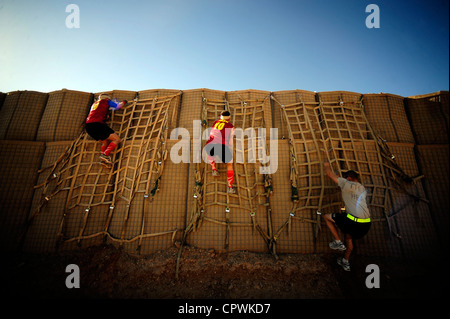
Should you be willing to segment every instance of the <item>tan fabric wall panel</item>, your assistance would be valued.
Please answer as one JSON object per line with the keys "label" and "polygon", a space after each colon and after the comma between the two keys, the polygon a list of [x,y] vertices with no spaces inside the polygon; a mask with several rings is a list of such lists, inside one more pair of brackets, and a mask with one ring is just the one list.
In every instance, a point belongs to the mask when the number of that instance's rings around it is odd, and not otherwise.
{"label": "tan fabric wall panel", "polygon": [[435,224],[441,247],[443,247],[443,251],[448,251],[449,246],[449,211],[450,207],[449,190],[449,144],[444,145],[417,145],[417,160],[420,166],[421,172],[424,175],[423,184],[426,191],[426,195],[430,202],[430,206],[431,214]]}
{"label": "tan fabric wall panel", "polygon": [[300,217],[311,219],[311,210],[295,217],[290,215],[293,208],[293,203],[291,199],[292,191],[289,181],[290,177],[289,152],[289,140],[279,140],[278,147],[279,156],[278,159],[278,170],[273,176],[273,185],[274,191],[271,198],[272,216],[272,226],[273,232],[276,237],[276,253],[283,253],[289,252],[296,253],[306,253],[314,252],[314,224],[306,220],[299,218]]}
{"label": "tan fabric wall panel", "polygon": [[[126,250],[135,253],[138,248],[140,253],[148,253],[170,247],[175,240],[181,240],[181,236],[185,223],[186,206],[187,164],[181,163],[176,164],[171,161],[169,155],[164,162],[164,170],[158,183],[159,190],[154,193],[147,194],[142,187],[138,187],[136,195],[132,196],[125,190],[120,192],[115,204],[110,223],[106,229],[110,234],[108,241],[116,245],[122,245]],[[129,180],[116,184],[119,189],[124,182],[130,186],[132,172],[128,171]],[[167,146],[169,151],[177,141],[168,139]],[[139,147],[132,149],[132,154],[139,154]],[[119,181],[126,177],[119,175]],[[152,183],[150,191],[156,185]],[[133,162],[126,165],[133,166]],[[125,161],[121,161],[124,166]],[[122,170],[118,169],[120,174]]]}
{"label": "tan fabric wall panel", "polygon": [[[429,257],[438,252],[437,237],[435,232],[427,197],[422,184],[422,180],[418,180],[415,184],[404,185],[404,189],[397,186],[399,185],[391,180],[391,203],[389,215],[394,215],[392,218],[395,222],[398,232],[401,237],[400,242],[404,256],[411,257]],[[389,148],[395,156],[395,160],[408,176],[415,177],[419,176],[419,171],[414,152],[414,144],[388,143]]]}
{"label": "tan fabric wall panel", "polygon": [[3,251],[13,251],[19,248],[19,241],[25,233],[25,222],[28,216],[34,192],[34,186],[37,181],[37,174],[44,152],[44,143],[38,142],[29,142],[0,140],[0,201],[0,245]]}
{"label": "tan fabric wall panel", "polygon": [[36,140],[48,142],[53,141],[62,141],[73,140],[77,138],[82,130],[91,105],[93,101],[93,94],[84,92],[74,91],[64,89],[59,91],[50,92],[48,100],[38,130]]}
{"label": "tan fabric wall panel", "polygon": [[360,93],[345,91],[327,91],[325,92],[321,92],[317,93],[317,95],[319,99],[319,101],[324,102],[340,102],[342,101],[344,103],[348,102],[355,103],[359,103],[361,100],[362,95]]}
{"label": "tan fabric wall panel", "polygon": [[411,125],[417,144],[448,144],[449,112],[448,91],[442,91],[432,94],[415,96],[406,98],[406,108]]}
{"label": "tan fabric wall panel", "polygon": [[[193,90],[189,90],[183,91],[181,104],[180,111],[179,121],[178,125],[188,130],[189,133],[192,138],[198,138],[193,136],[193,120],[201,120],[202,105],[203,97],[209,100],[214,101],[218,101],[222,102],[225,98],[225,91],[214,90],[206,89],[195,89]],[[202,132],[205,128],[207,127],[202,127]]]}
{"label": "tan fabric wall panel", "polygon": [[48,94],[34,91],[15,91],[7,94],[5,98],[4,104],[0,113],[0,139],[15,140],[24,140],[31,141],[35,140],[40,121],[48,98]]}
{"label": "tan fabric wall panel", "polygon": [[[30,211],[30,222],[23,247],[25,251],[39,252],[51,252],[56,251],[59,227],[64,213],[68,190],[63,190],[55,194],[54,192],[57,188],[57,183],[61,181],[64,176],[58,176],[57,171],[53,171],[53,165],[70,146],[73,141],[61,141],[59,142],[50,142],[45,144],[45,151],[40,168],[41,171],[35,187],[33,199]],[[48,178],[52,180],[46,187],[45,183]],[[51,200],[45,201],[44,196],[52,197]]]}
{"label": "tan fabric wall panel", "polygon": [[2,107],[7,94],[2,92],[0,92],[0,111]]}
{"label": "tan fabric wall panel", "polygon": [[201,221],[198,225],[198,229],[191,233],[188,239],[188,243],[201,248],[212,248],[220,251],[231,250],[267,251],[267,245],[261,232],[268,234],[267,215],[267,209],[265,205],[264,188],[261,174],[253,174],[256,164],[236,164],[233,186],[237,189],[237,194],[227,194],[227,180],[225,167],[220,165],[217,170],[221,173],[219,177],[212,177],[211,165],[207,164],[203,181],[204,191],[203,196],[205,205]]}
{"label": "tan fabric wall panel", "polygon": [[19,102],[20,96],[22,92],[20,91],[16,91],[14,92],[9,92],[5,97],[5,101],[0,112],[0,139],[5,139],[5,137],[8,131],[9,124],[11,121],[13,117],[15,109]]}
{"label": "tan fabric wall panel", "polygon": [[404,98],[400,96],[389,94],[364,94],[363,101],[366,117],[377,135],[381,136],[381,138],[389,142],[414,143],[414,139],[408,119],[405,111]]}

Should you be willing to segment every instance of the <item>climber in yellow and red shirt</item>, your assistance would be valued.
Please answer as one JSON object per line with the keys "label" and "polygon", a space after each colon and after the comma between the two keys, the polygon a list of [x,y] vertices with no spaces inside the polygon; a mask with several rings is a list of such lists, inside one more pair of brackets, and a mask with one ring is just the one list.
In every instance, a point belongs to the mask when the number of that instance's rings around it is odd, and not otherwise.
{"label": "climber in yellow and red shirt", "polygon": [[212,175],[215,176],[219,176],[215,161],[215,156],[218,156],[222,163],[226,163],[227,171],[228,193],[236,193],[236,191],[233,187],[234,172],[233,167],[233,142],[234,128],[233,124],[229,122],[231,113],[228,111],[223,111],[221,114],[220,119],[215,121],[212,126],[210,133],[210,137],[205,146],[205,150],[207,154],[209,162],[213,170]]}
{"label": "climber in yellow and red shirt", "polygon": [[117,100],[113,100],[106,94],[100,94],[97,101],[91,106],[90,112],[86,120],[85,130],[94,139],[102,143],[101,150],[100,160],[108,164],[112,164],[110,156],[111,151],[113,151],[121,141],[120,137],[106,124],[107,117],[110,110],[116,111],[123,107],[128,102],[125,100],[119,103]]}

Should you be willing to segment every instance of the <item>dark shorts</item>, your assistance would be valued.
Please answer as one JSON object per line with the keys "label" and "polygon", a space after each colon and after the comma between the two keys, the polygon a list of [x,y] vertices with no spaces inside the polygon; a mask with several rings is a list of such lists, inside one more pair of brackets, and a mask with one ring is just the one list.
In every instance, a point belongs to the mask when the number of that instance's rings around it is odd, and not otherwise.
{"label": "dark shorts", "polygon": [[336,224],[340,230],[344,233],[351,235],[353,239],[359,239],[365,236],[368,232],[371,226],[371,222],[364,223],[360,223],[347,218],[347,214],[343,213],[336,213],[331,215]]}
{"label": "dark shorts", "polygon": [[98,141],[99,140],[106,140],[111,134],[115,133],[108,125],[104,123],[95,122],[93,123],[86,123],[85,128],[87,133],[94,139]]}
{"label": "dark shorts", "polygon": [[216,144],[210,143],[205,146],[205,150],[207,154],[211,156],[211,157],[218,156],[222,163],[228,163],[233,160],[233,155],[229,147],[223,144]]}

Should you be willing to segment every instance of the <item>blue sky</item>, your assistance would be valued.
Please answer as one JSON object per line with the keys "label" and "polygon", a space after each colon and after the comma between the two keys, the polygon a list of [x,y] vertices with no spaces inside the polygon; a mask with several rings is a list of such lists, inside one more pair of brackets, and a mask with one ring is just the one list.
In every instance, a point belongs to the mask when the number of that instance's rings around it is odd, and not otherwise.
{"label": "blue sky", "polygon": [[[185,90],[199,88],[207,88],[227,91],[249,89],[256,89],[272,91],[298,89],[317,91],[345,90],[362,93],[384,92],[407,96],[449,89],[449,0],[418,1],[356,0],[156,0],[141,1],[47,0],[36,1],[22,0],[0,0],[0,91],[29,90],[48,92],[64,88],[89,92],[97,92],[116,89],[136,91],[161,88]],[[380,10],[380,28],[366,28],[366,5],[376,3]],[[73,3],[80,9],[80,28],[66,28],[66,6]]]}

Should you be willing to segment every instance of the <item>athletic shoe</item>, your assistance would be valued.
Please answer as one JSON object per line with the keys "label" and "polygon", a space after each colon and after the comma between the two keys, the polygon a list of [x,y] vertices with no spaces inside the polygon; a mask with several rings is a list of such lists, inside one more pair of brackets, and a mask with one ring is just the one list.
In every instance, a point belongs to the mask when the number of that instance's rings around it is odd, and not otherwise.
{"label": "athletic shoe", "polygon": [[331,242],[330,241],[329,246],[331,249],[345,251],[346,249],[345,245],[340,241],[335,240]]}
{"label": "athletic shoe", "polygon": [[231,188],[229,187],[227,191],[229,194],[235,194],[236,192],[237,191],[233,188]]}
{"label": "athletic shoe", "polygon": [[343,257],[339,257],[337,260],[337,263],[341,266],[342,266],[345,271],[349,271],[351,270],[350,267],[349,261],[345,260]]}
{"label": "athletic shoe", "polygon": [[212,176],[216,177],[221,175],[219,173],[217,170],[213,170],[212,172]]}
{"label": "athletic shoe", "polygon": [[103,154],[100,155],[100,160],[105,162],[109,164],[112,164],[112,160],[111,160],[110,156],[107,156]]}

